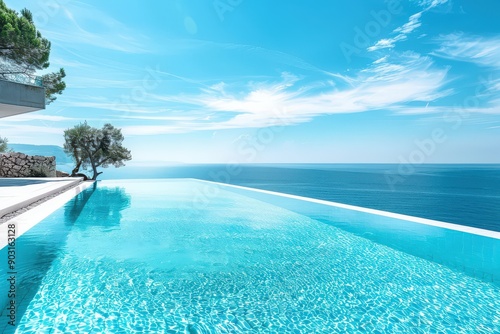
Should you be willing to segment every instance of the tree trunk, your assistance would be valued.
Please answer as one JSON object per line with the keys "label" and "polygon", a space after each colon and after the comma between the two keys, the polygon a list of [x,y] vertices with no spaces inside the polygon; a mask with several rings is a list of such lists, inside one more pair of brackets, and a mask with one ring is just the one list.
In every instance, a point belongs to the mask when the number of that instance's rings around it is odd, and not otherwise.
{"label": "tree trunk", "polygon": [[96,180],[98,176],[99,175],[103,173],[104,172],[97,172],[97,167],[96,165],[92,163],[93,175],[92,180]]}
{"label": "tree trunk", "polygon": [[72,171],[71,175],[72,177],[76,175],[78,173],[82,163],[80,160],[76,165],[74,169]]}

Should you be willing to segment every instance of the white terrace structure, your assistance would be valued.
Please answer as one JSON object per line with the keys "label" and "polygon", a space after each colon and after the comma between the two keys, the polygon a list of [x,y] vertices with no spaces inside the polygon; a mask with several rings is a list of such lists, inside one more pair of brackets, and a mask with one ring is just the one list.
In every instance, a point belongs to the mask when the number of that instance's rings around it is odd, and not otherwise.
{"label": "white terrace structure", "polygon": [[5,79],[0,79],[0,118],[6,117],[29,112],[45,109],[45,90],[40,80],[32,80],[34,81],[24,83],[4,80]]}
{"label": "white terrace structure", "polygon": [[[7,231],[7,224],[1,224],[2,220],[9,220],[5,216],[50,195],[75,187],[81,182],[81,178],[53,178],[49,177],[39,178],[0,178],[0,248],[5,246]],[[40,79],[33,80],[20,78],[13,81],[0,79],[0,118],[31,112],[43,109],[45,109],[45,90]],[[33,219],[26,215],[22,214],[14,218],[20,229],[20,234],[32,224]],[[35,215],[43,217],[48,215],[51,211],[38,206],[42,210]],[[73,193],[67,192],[64,196],[72,197],[80,191],[78,187]],[[62,196],[57,196],[49,201],[60,201]]]}

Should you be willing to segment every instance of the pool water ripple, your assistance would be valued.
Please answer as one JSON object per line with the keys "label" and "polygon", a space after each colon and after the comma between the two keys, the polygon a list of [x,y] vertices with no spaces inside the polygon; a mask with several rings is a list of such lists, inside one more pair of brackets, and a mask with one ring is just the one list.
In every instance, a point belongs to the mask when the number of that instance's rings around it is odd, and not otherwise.
{"label": "pool water ripple", "polygon": [[91,197],[30,303],[18,327],[18,333],[34,331],[52,333],[286,333],[403,333],[500,333],[500,287],[430,261],[401,252],[299,214],[253,199],[222,190],[206,207],[189,206],[190,214],[183,214],[192,196],[192,182],[186,182],[147,190],[159,194],[153,197],[141,195],[142,190],[133,184],[124,188],[131,197],[130,206],[113,213],[114,224],[110,225],[96,219],[105,209]]}

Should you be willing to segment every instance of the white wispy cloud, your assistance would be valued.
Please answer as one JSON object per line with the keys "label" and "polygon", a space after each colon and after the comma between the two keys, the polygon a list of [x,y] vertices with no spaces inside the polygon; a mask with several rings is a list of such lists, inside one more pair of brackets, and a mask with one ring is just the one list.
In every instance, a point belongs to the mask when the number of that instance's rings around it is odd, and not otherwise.
{"label": "white wispy cloud", "polygon": [[4,124],[11,123],[27,122],[36,121],[48,121],[53,122],[70,121],[75,119],[73,118],[56,115],[46,115],[38,113],[24,113],[26,114],[21,114],[2,119],[2,123]]}
{"label": "white wispy cloud", "polygon": [[420,19],[422,15],[422,11],[412,15],[407,23],[400,27],[395,29],[394,32],[399,33],[405,36],[411,33],[416,29],[421,26],[421,24]]}
{"label": "white wispy cloud", "polygon": [[463,33],[453,33],[435,38],[440,47],[435,51],[431,53],[431,55],[451,60],[471,63],[483,68],[483,71],[477,72],[482,74],[477,78],[476,87],[473,95],[474,101],[481,101],[481,107],[463,108],[467,113],[476,113],[498,115],[500,114],[500,35],[485,37],[470,35]]}
{"label": "white wispy cloud", "polygon": [[427,106],[419,107],[397,106],[390,109],[397,114],[404,115],[415,115],[434,114],[449,115],[454,114],[463,118],[467,118],[469,114],[499,115],[500,115],[500,100],[488,101],[487,105],[480,107],[469,107],[464,105],[448,106]]}
{"label": "white wispy cloud", "polygon": [[[301,86],[299,78],[288,73],[283,74],[281,80],[273,83],[266,82],[249,84],[247,92],[230,92],[229,85],[216,85],[212,91],[206,90],[197,95],[183,96],[182,100],[211,116],[206,118],[188,119],[181,122],[169,121],[164,124],[129,126],[124,127],[124,133],[131,135],[142,135],[187,132],[201,130],[213,130],[243,128],[252,128],[296,124],[310,121],[312,118],[322,115],[363,112],[378,110],[389,110],[410,102],[420,101],[429,102],[451,93],[443,88],[446,82],[447,68],[436,68],[430,58],[411,53],[405,53],[394,59],[383,59],[375,62],[367,69],[360,72],[349,80],[354,84],[343,88],[335,87],[318,92],[311,93],[307,86]],[[165,96],[164,101],[178,101],[178,97]]]}
{"label": "white wispy cloud", "polygon": [[400,41],[406,40],[408,35],[421,26],[420,19],[422,15],[422,12],[418,12],[418,13],[411,15],[407,23],[400,27],[397,28],[392,32],[398,34],[391,38],[383,39],[379,40],[376,44],[368,48],[368,51],[375,51],[381,49],[387,48],[391,48],[395,47],[396,43]]}
{"label": "white wispy cloud", "polygon": [[136,116],[127,115],[119,117],[122,119],[140,120],[149,121],[164,121],[185,122],[194,121],[202,119],[204,119],[208,116],[204,115],[196,116],[163,116]]}
{"label": "white wispy cloud", "polygon": [[421,0],[420,2],[419,0],[419,5],[423,7],[427,10],[433,9],[435,7],[449,3],[449,0]]}
{"label": "white wispy cloud", "polygon": [[93,100],[85,101],[84,99],[74,100],[65,100],[60,102],[61,106],[72,108],[88,108],[104,110],[109,111],[114,111],[130,113],[147,114],[156,114],[169,111],[169,108],[165,107],[153,106],[147,104],[143,101],[138,101],[134,103],[129,102],[125,100],[121,100],[118,96],[114,101],[109,99],[99,100]]}
{"label": "white wispy cloud", "polygon": [[373,62],[375,64],[377,64],[385,62],[388,60],[388,56],[384,56],[384,57],[378,59]]}
{"label": "white wispy cloud", "polygon": [[368,51],[374,51],[382,49],[389,49],[394,48],[397,42],[403,41],[407,39],[409,35],[421,26],[421,18],[424,13],[440,5],[444,4],[448,2],[448,0],[424,0],[419,2],[419,5],[425,9],[416,13],[410,16],[407,23],[397,28],[392,31],[393,37],[381,39],[374,44],[374,45],[367,48]]}
{"label": "white wispy cloud", "polygon": [[[161,50],[167,54],[184,53],[201,53],[215,50],[224,54],[229,53],[240,58],[247,57],[253,60],[259,59],[264,61],[265,63],[276,64],[280,66],[287,66],[298,70],[330,76],[332,79],[349,82],[349,77],[336,72],[329,71],[303,59],[295,55],[281,51],[254,45],[233,43],[209,41],[210,40],[190,39],[166,39],[164,42],[170,46],[168,50]],[[179,76],[172,73],[165,73],[171,76],[181,78],[187,82],[190,79]]]}
{"label": "white wispy cloud", "polygon": [[70,78],[71,82],[71,88],[79,88],[88,89],[89,87],[94,88],[118,88],[131,89],[131,87],[141,87],[143,80],[117,79],[114,80],[108,78],[90,77],[76,76]]}
{"label": "white wispy cloud", "polygon": [[12,125],[6,124],[2,130],[2,134],[10,139],[19,136],[19,134],[26,133],[49,134],[62,135],[62,134],[66,128],[49,126],[25,125]]}
{"label": "white wispy cloud", "polygon": [[82,62],[75,60],[63,59],[65,58],[59,57],[53,57],[55,58],[51,58],[51,65],[56,67],[75,68],[81,69],[85,68],[90,68],[91,66]]}
{"label": "white wispy cloud", "polygon": [[500,71],[500,36],[489,37],[469,36],[463,33],[455,33],[453,34],[445,35],[438,38],[437,42],[441,44],[439,49],[432,53],[433,55],[449,59],[474,63],[481,66],[490,67]]}
{"label": "white wispy cloud", "polygon": [[[145,53],[149,51],[144,47],[143,42],[147,37],[139,34],[131,29],[126,25],[107,14],[101,11],[92,5],[77,1],[71,2],[68,1],[63,4],[58,4],[51,15],[35,16],[35,22],[40,16],[45,21],[39,22],[42,27],[43,34],[53,42],[59,42],[65,45],[90,45],[95,47],[129,53]],[[99,33],[94,33],[90,27],[95,27],[97,24],[100,28]]]}

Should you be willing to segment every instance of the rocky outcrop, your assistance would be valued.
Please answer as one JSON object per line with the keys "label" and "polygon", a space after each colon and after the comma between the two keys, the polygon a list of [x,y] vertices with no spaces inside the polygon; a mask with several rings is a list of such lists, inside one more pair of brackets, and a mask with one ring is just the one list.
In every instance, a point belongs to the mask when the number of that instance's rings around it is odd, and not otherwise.
{"label": "rocky outcrop", "polygon": [[56,177],[68,177],[71,175],[67,173],[62,171],[56,170]]}
{"label": "rocky outcrop", "polygon": [[0,177],[56,177],[56,164],[55,157],[36,156],[32,156],[21,153],[5,153],[0,155]]}

